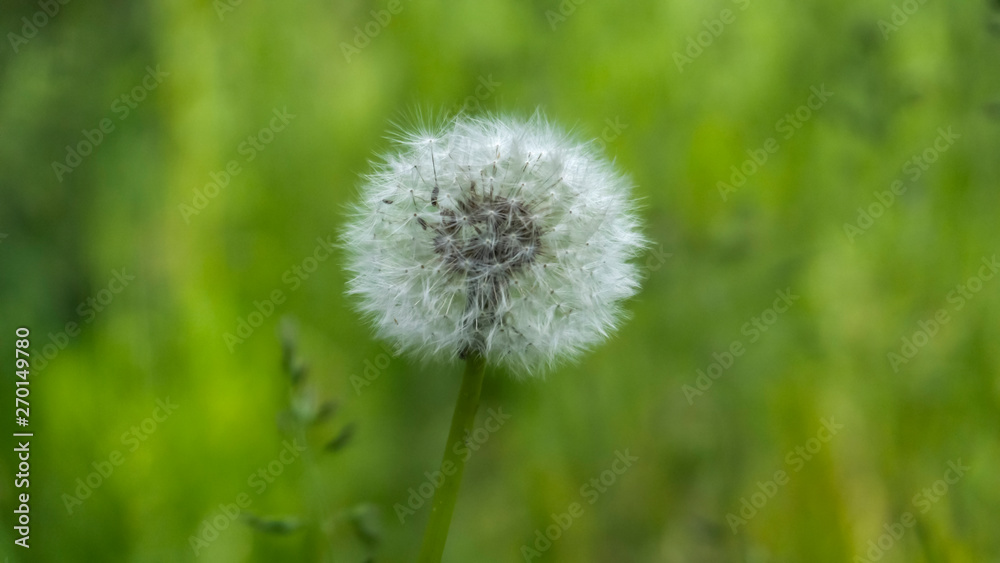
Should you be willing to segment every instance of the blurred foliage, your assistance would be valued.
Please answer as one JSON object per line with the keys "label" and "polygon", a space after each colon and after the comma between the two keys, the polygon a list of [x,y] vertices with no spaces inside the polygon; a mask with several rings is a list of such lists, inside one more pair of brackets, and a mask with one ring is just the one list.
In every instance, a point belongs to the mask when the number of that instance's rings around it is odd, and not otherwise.
{"label": "blurred foliage", "polygon": [[[68,2],[47,18],[38,2],[5,0],[0,28],[0,231],[0,306],[5,406],[11,400],[14,327],[30,326],[34,354],[58,352],[35,366],[32,381],[31,550],[14,548],[11,525],[0,527],[0,555],[13,562],[336,561],[409,561],[418,549],[429,502],[401,525],[395,511],[438,465],[461,369],[390,357],[350,309],[338,252],[321,261],[373,152],[386,149],[390,123],[415,109],[532,112],[538,107],[585,138],[596,138],[634,179],[654,251],[632,320],[607,345],[542,381],[514,382],[500,373],[488,378],[482,404],[512,416],[470,459],[446,554],[447,561],[516,561],[572,502],[584,510],[537,561],[852,562],[908,511],[916,519],[880,560],[888,562],[1000,561],[1000,408],[1000,279],[988,281],[959,308],[949,297],[998,252],[1000,73],[1000,4],[983,0],[956,3],[816,0],[665,1],[247,2]],[[253,478],[286,450],[288,407],[302,396],[277,334],[282,316],[299,319],[298,351],[308,362],[306,410],[339,399],[333,426],[306,430],[311,446],[260,491]],[[244,493],[250,506],[195,558],[190,539]],[[907,363],[893,366],[888,358],[942,308],[950,317]],[[850,239],[844,229],[899,179],[907,189],[861,234]],[[717,187],[773,137],[779,148],[725,200]],[[591,504],[581,490],[627,450],[639,459]],[[68,514],[66,498],[117,450],[125,460]],[[834,94],[787,138],[778,121],[808,102],[813,86]],[[906,163],[933,145],[941,127],[961,136],[915,179]],[[729,522],[782,469],[790,476],[735,534]],[[751,343],[752,323],[786,289],[801,297]],[[919,499],[958,460],[972,468],[923,512]],[[0,458],[3,522],[12,520],[14,459],[8,446]],[[685,389],[719,357],[730,366],[689,404]],[[830,417],[844,428],[799,466],[797,460]],[[101,141],[68,172],[53,170],[72,147],[99,136]],[[261,325],[239,342],[225,339],[245,322]],[[157,423],[157,401],[174,402],[176,411]],[[746,351],[729,362],[724,355],[737,340]]]}

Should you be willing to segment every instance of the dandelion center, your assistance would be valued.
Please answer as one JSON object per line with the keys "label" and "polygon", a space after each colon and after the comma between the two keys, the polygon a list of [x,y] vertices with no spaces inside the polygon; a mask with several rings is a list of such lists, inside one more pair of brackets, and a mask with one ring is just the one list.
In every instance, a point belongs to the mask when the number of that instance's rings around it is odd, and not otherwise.
{"label": "dandelion center", "polygon": [[465,357],[471,349],[484,349],[486,335],[502,324],[502,316],[498,314],[498,304],[505,299],[508,285],[513,275],[533,262],[540,253],[542,229],[533,218],[529,205],[517,200],[483,193],[476,193],[474,183],[472,193],[458,201],[455,209],[442,209],[440,223],[435,226],[434,249],[442,258],[446,266],[453,274],[465,277],[467,288],[466,314],[464,320],[465,329],[473,342],[465,344],[459,355]]}
{"label": "dandelion center", "polygon": [[529,206],[517,200],[486,194],[473,194],[458,201],[455,209],[441,209],[441,222],[435,226],[436,235],[433,241],[435,252],[441,256],[448,269],[456,274],[464,275],[472,283],[503,283],[513,275],[534,261],[540,252],[542,229],[533,219]]}

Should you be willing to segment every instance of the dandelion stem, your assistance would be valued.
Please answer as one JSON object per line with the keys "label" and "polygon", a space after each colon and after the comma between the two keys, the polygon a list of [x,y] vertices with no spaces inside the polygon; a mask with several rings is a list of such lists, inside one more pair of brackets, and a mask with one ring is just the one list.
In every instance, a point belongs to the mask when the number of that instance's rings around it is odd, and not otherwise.
{"label": "dandelion stem", "polygon": [[468,352],[466,359],[466,366],[450,429],[440,470],[445,479],[434,495],[432,507],[418,563],[440,563],[445,545],[456,500],[464,470],[466,456],[459,454],[468,450],[454,446],[459,443],[463,443],[472,430],[479,402],[485,368],[485,361],[477,352]]}

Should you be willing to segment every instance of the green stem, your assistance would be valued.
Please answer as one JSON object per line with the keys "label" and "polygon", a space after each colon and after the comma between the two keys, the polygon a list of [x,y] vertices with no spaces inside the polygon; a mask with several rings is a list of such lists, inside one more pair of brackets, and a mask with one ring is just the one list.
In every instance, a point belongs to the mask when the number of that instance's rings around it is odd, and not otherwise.
{"label": "green stem", "polygon": [[479,354],[472,352],[466,357],[466,367],[452,420],[451,426],[441,466],[441,472],[444,477],[444,481],[435,493],[418,563],[439,563],[443,553],[457,496],[465,466],[465,456],[458,454],[466,450],[454,446],[459,443],[464,443],[466,436],[472,432],[479,401],[485,369],[485,361]]}

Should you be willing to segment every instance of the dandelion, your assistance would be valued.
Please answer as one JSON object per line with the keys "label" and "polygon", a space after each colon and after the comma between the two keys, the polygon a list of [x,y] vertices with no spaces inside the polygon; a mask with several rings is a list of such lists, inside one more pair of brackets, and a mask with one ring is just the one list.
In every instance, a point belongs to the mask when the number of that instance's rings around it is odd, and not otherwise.
{"label": "dandelion", "polygon": [[[394,343],[398,350],[431,360],[466,360],[466,370],[448,444],[472,429],[485,364],[497,365],[517,376],[538,376],[564,360],[573,360],[615,331],[623,316],[622,302],[639,289],[639,270],[630,261],[645,245],[630,193],[630,183],[589,143],[579,143],[537,114],[529,119],[460,116],[439,127],[399,133],[396,148],[367,176],[342,241],[348,252],[349,290],[379,336]],[[464,464],[446,450],[445,462],[456,462],[459,470],[436,493],[421,561],[439,560]]]}

